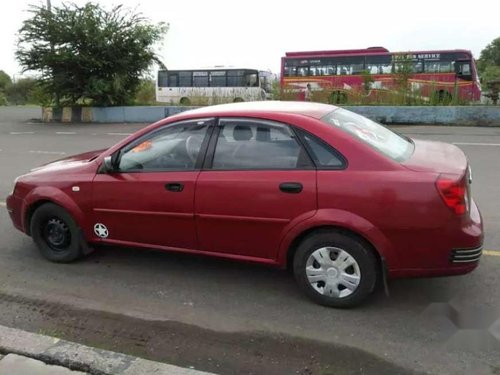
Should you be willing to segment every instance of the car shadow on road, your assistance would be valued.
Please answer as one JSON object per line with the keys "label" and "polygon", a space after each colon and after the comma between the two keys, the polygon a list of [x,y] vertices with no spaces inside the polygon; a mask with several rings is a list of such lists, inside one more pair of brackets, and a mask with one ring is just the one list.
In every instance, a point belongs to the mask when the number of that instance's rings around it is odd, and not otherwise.
{"label": "car shadow on road", "polygon": [[[265,294],[269,294],[269,298],[292,300],[296,303],[312,303],[298,290],[291,272],[266,265],[247,263],[198,255],[111,246],[100,246],[97,251],[82,262],[89,264],[100,264],[101,267],[133,269],[136,276],[141,273],[152,278],[172,278],[177,282],[186,286],[196,286],[196,284],[210,289],[211,285],[224,285],[231,291],[237,290],[241,293],[251,295],[257,291],[259,296],[265,299]],[[389,280],[388,296],[380,284],[373,295],[362,305],[357,308],[368,311],[382,309],[426,309],[429,304],[449,302],[464,292],[464,285],[470,284],[468,280],[472,275],[454,277],[403,279]],[[217,288],[217,293],[225,293],[224,288]]]}

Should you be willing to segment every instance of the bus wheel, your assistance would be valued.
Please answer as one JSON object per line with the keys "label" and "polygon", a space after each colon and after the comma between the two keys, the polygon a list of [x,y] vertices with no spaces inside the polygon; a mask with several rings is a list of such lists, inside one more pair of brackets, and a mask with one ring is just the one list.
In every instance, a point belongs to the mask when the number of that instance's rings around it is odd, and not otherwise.
{"label": "bus wheel", "polygon": [[234,99],[233,102],[236,103],[240,102],[244,102],[244,100],[240,97],[238,97]]}
{"label": "bus wheel", "polygon": [[189,99],[190,98],[184,97],[183,96],[180,100],[180,104],[182,105],[189,106],[191,103]]}
{"label": "bus wheel", "polygon": [[339,91],[333,91],[330,96],[329,99],[329,103],[332,104],[346,104],[347,102],[347,94],[343,92]]}

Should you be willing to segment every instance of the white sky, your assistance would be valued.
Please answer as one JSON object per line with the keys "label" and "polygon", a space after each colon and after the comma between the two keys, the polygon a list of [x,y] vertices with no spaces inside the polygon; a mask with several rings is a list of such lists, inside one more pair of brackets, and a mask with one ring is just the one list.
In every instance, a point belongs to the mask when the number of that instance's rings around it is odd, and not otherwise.
{"label": "white sky", "polygon": [[[163,21],[171,25],[163,45],[158,50],[168,68],[187,68],[218,65],[247,66],[279,72],[281,56],[288,51],[326,50],[360,48],[372,46],[383,46],[392,51],[447,49],[470,49],[477,59],[481,50],[495,38],[500,36],[500,0],[419,0],[415,1],[371,0],[280,0],[227,1],[219,0],[99,0],[100,5],[109,6],[121,4],[136,9],[155,22]],[[17,76],[21,70],[15,59],[16,34],[22,22],[28,15],[25,11],[30,3],[45,4],[45,1],[16,0],[4,4],[0,17],[0,69]],[[53,5],[62,4],[62,0],[52,0]],[[85,4],[85,0],[72,0],[78,4]]]}

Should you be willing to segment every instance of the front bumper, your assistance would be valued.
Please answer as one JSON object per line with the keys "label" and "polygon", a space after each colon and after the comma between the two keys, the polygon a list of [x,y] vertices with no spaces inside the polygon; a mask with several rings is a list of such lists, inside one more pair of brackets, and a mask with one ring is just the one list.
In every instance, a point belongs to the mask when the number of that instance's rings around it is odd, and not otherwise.
{"label": "front bumper", "polygon": [[15,228],[25,233],[23,226],[22,214],[23,200],[20,198],[10,193],[6,200],[6,207]]}

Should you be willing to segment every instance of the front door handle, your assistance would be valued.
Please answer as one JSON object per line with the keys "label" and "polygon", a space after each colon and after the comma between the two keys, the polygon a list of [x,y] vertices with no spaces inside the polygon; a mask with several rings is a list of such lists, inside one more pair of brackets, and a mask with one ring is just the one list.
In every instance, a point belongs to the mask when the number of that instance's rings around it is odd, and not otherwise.
{"label": "front door handle", "polygon": [[282,192],[289,193],[299,193],[303,190],[303,186],[301,183],[293,182],[284,182],[279,185],[279,187]]}
{"label": "front door handle", "polygon": [[182,192],[184,187],[185,186],[181,183],[175,182],[171,183],[167,183],[165,186],[165,189],[169,191],[176,192]]}

